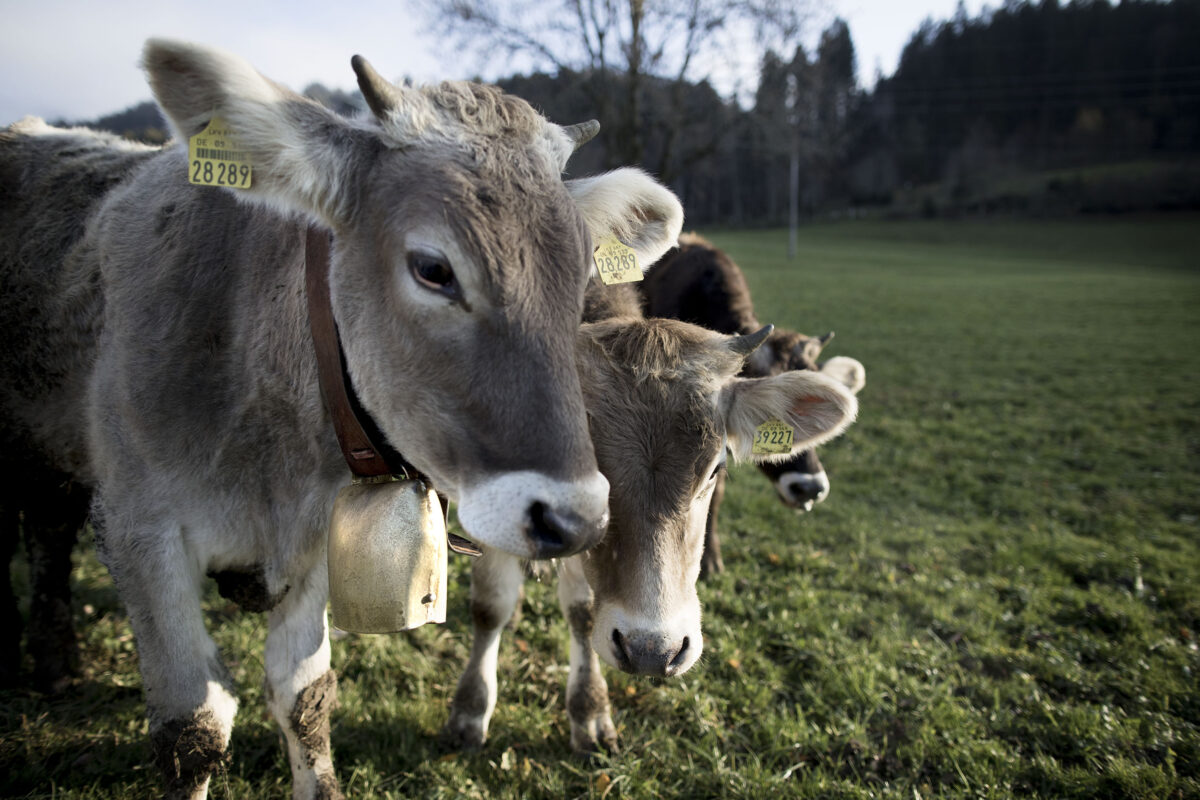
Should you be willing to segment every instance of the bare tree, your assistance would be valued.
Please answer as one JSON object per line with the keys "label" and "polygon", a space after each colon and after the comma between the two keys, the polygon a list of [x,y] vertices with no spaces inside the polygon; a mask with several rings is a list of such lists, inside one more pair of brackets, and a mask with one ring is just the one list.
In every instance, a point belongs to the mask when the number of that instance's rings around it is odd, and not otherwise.
{"label": "bare tree", "polygon": [[667,89],[664,140],[653,169],[668,183],[692,161],[716,150],[717,140],[682,146],[680,132],[684,126],[685,94],[689,83],[707,82],[732,92],[741,75],[751,80],[762,53],[771,46],[794,40],[800,33],[815,0],[511,0],[423,0],[436,28],[465,48],[480,54],[518,59],[524,67],[579,73],[603,125],[602,132],[611,163],[644,163],[643,110],[649,82]]}

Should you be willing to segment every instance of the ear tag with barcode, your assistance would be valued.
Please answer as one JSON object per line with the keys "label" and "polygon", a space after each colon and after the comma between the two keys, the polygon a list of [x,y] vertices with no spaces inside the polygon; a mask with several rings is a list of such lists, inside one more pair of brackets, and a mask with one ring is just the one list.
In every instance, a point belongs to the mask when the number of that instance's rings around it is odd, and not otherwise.
{"label": "ear tag with barcode", "polygon": [[614,237],[610,237],[599,244],[594,253],[595,264],[602,282],[607,285],[641,281],[643,276],[635,251],[619,241]]}
{"label": "ear tag with barcode", "polygon": [[250,188],[252,179],[252,166],[249,152],[240,148],[233,130],[222,118],[214,116],[203,131],[189,138],[188,153],[188,177],[191,184],[246,189]]}
{"label": "ear tag with barcode", "polygon": [[793,443],[793,431],[792,427],[777,419],[770,419],[756,428],[755,436],[752,448],[752,455],[772,455],[790,453]]}

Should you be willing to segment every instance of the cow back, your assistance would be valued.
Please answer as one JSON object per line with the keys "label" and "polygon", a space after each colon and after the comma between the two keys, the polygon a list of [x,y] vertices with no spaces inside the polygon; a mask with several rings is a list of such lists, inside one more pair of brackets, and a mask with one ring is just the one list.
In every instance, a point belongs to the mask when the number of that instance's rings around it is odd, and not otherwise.
{"label": "cow back", "polygon": [[0,430],[0,444],[6,461],[39,461],[83,478],[87,473],[84,445],[82,400],[102,322],[104,300],[99,281],[99,257],[81,245],[105,196],[141,169],[159,150],[83,129],[55,129],[34,118],[27,118],[0,132],[0,338],[6,343],[0,354],[0,410],[7,422]]}
{"label": "cow back", "polygon": [[686,233],[679,238],[678,246],[669,251],[638,286],[646,317],[679,319],[727,334],[746,334],[758,330],[761,326],[755,315],[749,289],[743,274],[735,262],[700,236]]}

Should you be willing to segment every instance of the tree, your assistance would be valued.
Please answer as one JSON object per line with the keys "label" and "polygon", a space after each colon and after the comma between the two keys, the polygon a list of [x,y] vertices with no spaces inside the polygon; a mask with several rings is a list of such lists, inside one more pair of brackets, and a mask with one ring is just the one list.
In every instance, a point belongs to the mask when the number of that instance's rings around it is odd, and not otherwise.
{"label": "tree", "polygon": [[[608,166],[632,163],[649,167],[670,183],[693,161],[718,149],[717,137],[685,147],[683,135],[691,84],[715,84],[754,63],[766,44],[791,40],[797,36],[808,15],[808,3],[782,0],[516,0],[502,3],[492,0],[425,0],[437,27],[469,49],[524,57],[531,67],[578,75],[600,119]],[[644,134],[645,102],[651,92],[670,112],[656,116],[665,126],[655,164],[646,164],[647,148]],[[710,136],[719,137],[722,132],[714,126]]]}
{"label": "tree", "polygon": [[[771,51],[763,58],[754,112],[762,144],[768,198],[767,219],[777,220],[778,175],[784,173],[780,166],[786,155],[788,182],[789,254],[795,251],[796,228],[802,205],[810,211],[828,202],[831,187],[844,182],[839,179],[852,135],[852,127],[859,96],[857,84],[854,48],[848,27],[842,19],[835,19],[821,35],[814,59],[810,59],[803,46],[797,46],[789,63]],[[801,171],[805,174],[805,184],[801,186]],[[841,203],[849,198],[838,197]]]}

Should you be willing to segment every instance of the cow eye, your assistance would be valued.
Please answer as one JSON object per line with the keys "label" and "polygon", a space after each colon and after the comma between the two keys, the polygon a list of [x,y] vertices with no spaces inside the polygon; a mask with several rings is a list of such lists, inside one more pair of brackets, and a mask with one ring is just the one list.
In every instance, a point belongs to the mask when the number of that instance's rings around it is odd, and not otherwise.
{"label": "cow eye", "polygon": [[417,282],[430,289],[444,293],[457,295],[457,285],[454,272],[442,257],[426,253],[416,252],[409,252],[408,259],[410,269]]}
{"label": "cow eye", "polygon": [[710,481],[714,480],[718,477],[722,470],[725,466],[725,462],[723,459],[717,463],[709,477]]}

